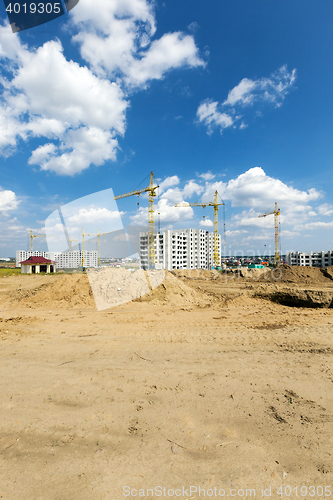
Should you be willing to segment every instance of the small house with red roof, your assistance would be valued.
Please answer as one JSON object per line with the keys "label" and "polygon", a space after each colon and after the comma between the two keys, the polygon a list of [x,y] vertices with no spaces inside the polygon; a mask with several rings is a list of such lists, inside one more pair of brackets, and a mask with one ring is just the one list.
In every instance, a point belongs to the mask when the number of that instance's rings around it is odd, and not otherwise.
{"label": "small house with red roof", "polygon": [[56,262],[45,258],[41,256],[30,256],[27,260],[20,262],[21,266],[21,273],[28,274],[50,273],[54,273],[56,268]]}

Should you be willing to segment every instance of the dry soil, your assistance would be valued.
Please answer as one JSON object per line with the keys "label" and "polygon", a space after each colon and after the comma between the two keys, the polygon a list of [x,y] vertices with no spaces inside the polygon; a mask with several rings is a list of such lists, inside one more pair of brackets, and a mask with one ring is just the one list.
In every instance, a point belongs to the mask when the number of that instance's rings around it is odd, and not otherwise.
{"label": "dry soil", "polygon": [[[333,347],[332,270],[284,267],[278,277],[256,272],[250,274],[191,271],[167,273],[164,282],[144,296],[128,303],[97,312],[87,275],[23,276],[2,277],[0,281],[1,412],[0,429],[0,499],[7,500],[116,500],[135,497],[154,498],[162,491],[162,498],[198,499],[225,490],[225,497],[244,498],[250,497],[249,489],[255,489],[256,497],[263,498],[262,487],[271,498],[327,498],[333,475],[332,444],[333,440],[332,361]],[[297,307],[297,297],[303,297],[303,307]]]}

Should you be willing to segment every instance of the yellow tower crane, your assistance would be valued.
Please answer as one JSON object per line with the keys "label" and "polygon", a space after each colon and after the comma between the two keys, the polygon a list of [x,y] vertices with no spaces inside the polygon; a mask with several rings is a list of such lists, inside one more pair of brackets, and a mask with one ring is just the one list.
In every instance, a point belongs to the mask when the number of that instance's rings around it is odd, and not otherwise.
{"label": "yellow tower crane", "polygon": [[101,262],[100,253],[100,236],[102,235],[109,234],[106,232],[100,233],[100,230],[98,229],[97,237],[98,239],[98,267],[99,267]]}
{"label": "yellow tower crane", "polygon": [[37,237],[44,237],[45,239],[46,235],[45,234],[41,235],[33,234],[33,232],[31,229],[30,234],[30,249],[32,253],[33,249],[33,239]]}
{"label": "yellow tower crane", "polygon": [[49,235],[43,234],[39,235],[33,234],[33,232],[34,231],[30,230],[30,247],[31,253],[33,250],[33,239],[37,237],[42,237],[46,238],[46,236],[49,237],[54,237],[54,235],[51,235],[47,234]]}
{"label": "yellow tower crane", "polygon": [[155,268],[155,236],[154,213],[154,199],[156,196],[155,192],[159,185],[154,186],[153,173],[151,171],[149,187],[144,188],[139,190],[135,190],[125,194],[116,196],[113,198],[116,200],[127,197],[135,195],[139,196],[143,193],[148,192],[148,224],[149,228],[148,237],[148,264],[150,269]]}
{"label": "yellow tower crane", "polygon": [[69,243],[70,241],[69,247],[69,251],[72,252],[72,242],[77,241],[78,241],[80,240],[72,239],[71,236],[69,236]]}
{"label": "yellow tower crane", "polygon": [[192,207],[197,206],[204,207],[209,206],[213,206],[214,210],[214,252],[213,254],[215,267],[220,267],[221,263],[219,250],[218,239],[218,207],[226,204],[222,203],[218,203],[217,197],[219,192],[215,191],[214,201],[206,203],[190,203],[184,202],[174,205],[177,207],[185,207],[190,206]]}
{"label": "yellow tower crane", "polygon": [[263,217],[274,214],[275,232],[275,265],[279,265],[280,261],[279,244],[279,221],[278,216],[280,215],[280,211],[277,206],[277,202],[275,202],[275,207],[273,211],[263,214],[258,216],[258,218]]}
{"label": "yellow tower crane", "polygon": [[84,232],[84,228],[82,228],[82,267],[84,267],[84,254],[85,238],[87,236],[93,236],[97,234],[95,233],[86,233]]}

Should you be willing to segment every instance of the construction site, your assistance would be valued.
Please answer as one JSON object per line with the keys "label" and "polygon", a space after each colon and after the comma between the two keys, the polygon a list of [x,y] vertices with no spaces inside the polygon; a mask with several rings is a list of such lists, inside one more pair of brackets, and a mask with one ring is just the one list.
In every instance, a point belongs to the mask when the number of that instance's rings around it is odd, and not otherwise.
{"label": "construction site", "polygon": [[[133,251],[137,250],[141,269],[165,269],[169,270],[182,269],[211,269],[222,270],[222,263],[226,258],[223,254],[226,246],[226,234],[225,213],[224,211],[223,240],[219,231],[219,207],[226,205],[215,190],[213,200],[194,203],[183,202],[173,205],[179,208],[199,207],[204,208],[213,206],[213,232],[193,228],[172,230],[168,229],[161,232],[160,223],[157,232],[155,225],[156,212],[155,207],[156,192],[160,186],[154,182],[153,172],[151,172],[149,186],[116,196],[114,201],[133,196],[148,194],[148,231],[136,235],[136,245],[132,246]],[[52,238],[59,239],[60,235],[48,234],[35,234],[32,229],[29,234],[30,244],[30,251],[16,250],[16,267],[21,267],[21,263],[27,259],[38,257],[50,259],[55,263],[58,269],[71,268],[100,267],[102,263],[101,252],[101,236],[112,236],[117,237],[121,231],[109,231],[85,232],[84,226],[77,238],[72,238],[67,229],[62,216],[61,222],[64,232],[63,239],[69,247],[60,251],[52,251]],[[279,220],[280,211],[276,203],[273,211],[260,215],[259,218],[274,214],[275,238],[275,245],[274,266],[280,265]],[[48,238],[49,252],[33,251],[34,238]],[[109,258],[119,257],[113,254],[116,250],[111,246],[115,239],[109,241],[106,246],[108,254],[103,256]],[[90,252],[86,248],[87,244],[90,244]],[[122,235],[128,239],[128,235]],[[78,242],[73,246],[73,242]],[[96,250],[91,251],[96,246]]]}
{"label": "construction site", "polygon": [[[154,226],[153,198],[156,188],[151,175],[150,187],[121,196],[149,194],[149,231],[145,236],[147,269],[128,270],[98,267],[79,274],[0,274],[1,297],[0,332],[2,351],[1,376],[6,382],[1,389],[2,418],[0,432],[0,498],[34,500],[44,498],[82,500],[119,500],[127,496],[156,497],[158,485],[166,489],[165,498],[172,498],[176,489],[194,487],[184,498],[199,499],[195,486],[221,493],[214,496],[245,496],[244,492],[251,489],[251,496],[269,496],[276,499],[302,489],[304,498],[321,498],[329,486],[333,471],[332,444],[333,405],[332,390],[333,267],[290,266],[280,263],[278,240],[278,208],[261,216],[275,215],[275,267],[221,269],[221,240],[215,230],[210,240],[212,258],[206,269],[190,268],[182,260],[180,269],[164,270],[155,265],[159,255]],[[217,222],[218,202],[216,198],[206,205],[213,207]],[[172,253],[172,230],[169,235]]]}

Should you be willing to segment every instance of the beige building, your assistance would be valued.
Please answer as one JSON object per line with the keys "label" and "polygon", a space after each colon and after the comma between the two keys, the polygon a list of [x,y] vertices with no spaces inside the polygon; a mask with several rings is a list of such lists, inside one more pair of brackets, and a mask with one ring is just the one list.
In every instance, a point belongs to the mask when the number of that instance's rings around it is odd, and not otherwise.
{"label": "beige building", "polygon": [[20,262],[21,266],[21,273],[28,274],[50,273],[54,273],[56,269],[56,262],[51,260],[46,259],[41,256],[31,256],[27,260]]}

